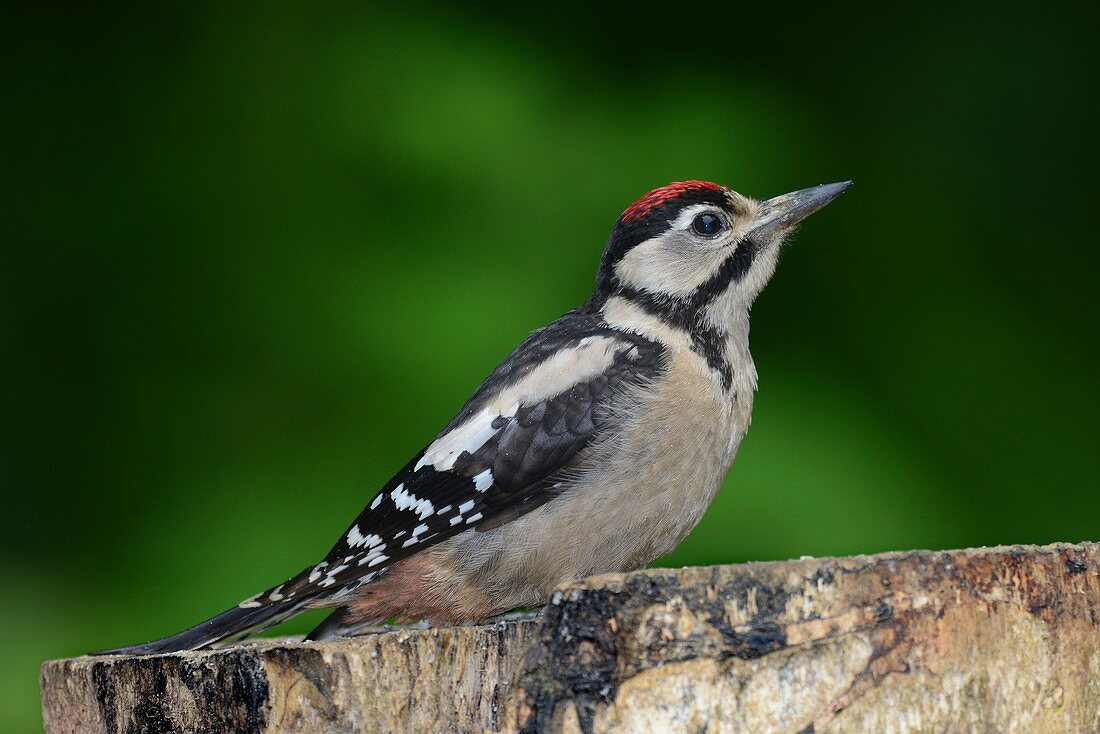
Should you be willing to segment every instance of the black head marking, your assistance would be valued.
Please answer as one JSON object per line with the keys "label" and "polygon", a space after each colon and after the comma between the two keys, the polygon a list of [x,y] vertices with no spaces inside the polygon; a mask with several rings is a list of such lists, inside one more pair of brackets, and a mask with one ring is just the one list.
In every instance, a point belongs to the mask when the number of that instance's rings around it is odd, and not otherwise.
{"label": "black head marking", "polygon": [[716,184],[700,181],[688,181],[671,184],[651,191],[627,208],[616,223],[603,254],[597,276],[597,292],[610,292],[614,286],[614,266],[635,246],[667,231],[671,223],[684,208],[701,204],[710,204],[730,211],[732,202],[729,190]]}

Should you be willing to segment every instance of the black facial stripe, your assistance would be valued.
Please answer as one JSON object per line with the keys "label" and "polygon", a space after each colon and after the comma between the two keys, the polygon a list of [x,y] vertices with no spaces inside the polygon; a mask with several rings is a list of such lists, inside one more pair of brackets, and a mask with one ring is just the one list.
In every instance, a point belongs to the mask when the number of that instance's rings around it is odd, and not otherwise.
{"label": "black facial stripe", "polygon": [[724,261],[716,274],[698,287],[690,297],[689,301],[696,309],[701,308],[723,292],[733,283],[742,280],[750,268],[760,249],[759,243],[748,237],[739,243],[734,252]]}
{"label": "black facial stripe", "polygon": [[657,316],[686,332],[691,337],[693,349],[705,358],[709,367],[718,372],[726,389],[732,384],[732,367],[726,359],[724,349],[724,333],[705,322],[702,312],[706,305],[720,295],[732,284],[744,278],[760,249],[759,243],[749,237],[740,243],[736,249],[722,264],[717,273],[701,285],[688,297],[684,299],[657,295],[634,287],[622,287],[616,293],[638,305],[649,314]]}
{"label": "black facial stripe", "polygon": [[723,347],[725,334],[704,322],[699,306],[694,306],[692,302],[664,297],[631,287],[626,287],[619,290],[617,294],[636,304],[649,314],[663,319],[687,333],[692,342],[692,349],[705,358],[709,367],[717,372],[721,378],[724,389],[728,390],[732,383],[732,367],[726,359]]}
{"label": "black facial stripe", "polygon": [[639,244],[662,234],[670,228],[671,223],[685,207],[701,204],[710,204],[730,213],[731,201],[727,191],[704,189],[688,191],[679,196],[649,210],[639,219],[625,220],[621,218],[617,221],[602,257],[596,280],[596,292],[606,294],[613,288],[613,267],[626,253]]}

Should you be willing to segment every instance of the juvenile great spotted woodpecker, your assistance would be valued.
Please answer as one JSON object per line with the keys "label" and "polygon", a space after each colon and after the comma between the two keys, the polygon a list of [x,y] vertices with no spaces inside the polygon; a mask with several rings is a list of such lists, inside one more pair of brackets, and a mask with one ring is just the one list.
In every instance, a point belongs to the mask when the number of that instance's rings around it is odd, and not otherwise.
{"label": "juvenile great spotted woodpecker", "polygon": [[560,582],[599,573],[637,569],[675,548],[698,522],[726,475],[749,424],[757,376],[748,345],[750,307],[774,272],[783,241],[798,223],[843,193],[851,182],[822,185],[759,202],[711,182],[686,181],[651,190],[622,213],[603,253],[591,299],[528,337],[494,370],[441,433],[385,484],[321,562],[199,625],[163,639],[106,653],[149,654],[207,647],[247,637],[311,607],[336,609],[309,637],[315,639],[350,634],[369,624],[390,619],[462,622],[481,620],[516,608],[540,606]]}

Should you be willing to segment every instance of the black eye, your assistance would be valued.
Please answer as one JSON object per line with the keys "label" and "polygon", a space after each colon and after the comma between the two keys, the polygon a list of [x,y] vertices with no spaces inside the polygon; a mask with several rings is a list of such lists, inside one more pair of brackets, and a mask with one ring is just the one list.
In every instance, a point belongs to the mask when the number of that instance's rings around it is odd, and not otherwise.
{"label": "black eye", "polygon": [[710,237],[720,232],[724,228],[724,223],[721,217],[712,213],[703,213],[698,215],[693,219],[691,227],[694,232],[701,236]]}

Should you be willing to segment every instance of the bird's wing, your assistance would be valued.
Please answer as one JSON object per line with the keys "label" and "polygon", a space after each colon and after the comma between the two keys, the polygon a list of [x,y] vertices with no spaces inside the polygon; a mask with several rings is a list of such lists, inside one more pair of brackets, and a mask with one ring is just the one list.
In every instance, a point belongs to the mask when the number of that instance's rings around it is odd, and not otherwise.
{"label": "bird's wing", "polygon": [[593,317],[574,311],[526,339],[491,375],[443,432],[385,485],[323,561],[274,591],[278,596],[311,592],[319,596],[340,596],[371,580],[382,568],[469,528],[483,528],[529,511],[556,495],[555,486],[580,450],[591,442],[606,419],[606,407],[617,391],[653,379],[661,370],[662,346],[641,337],[610,330]]}

